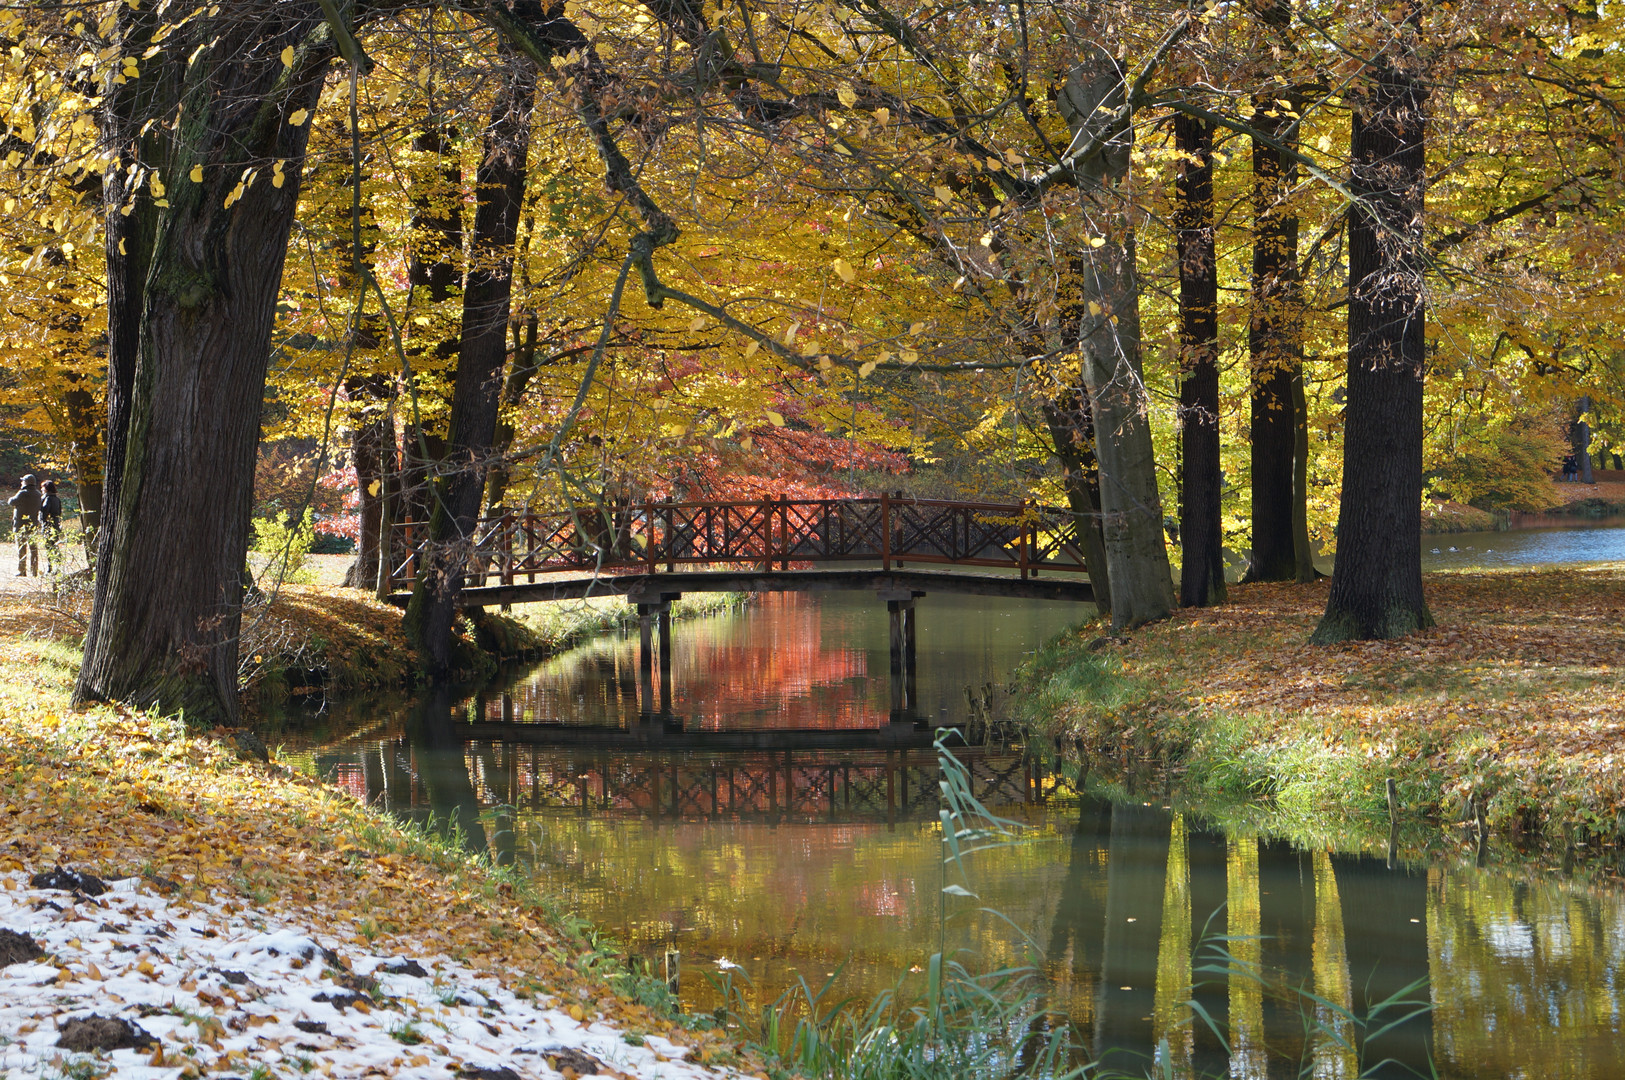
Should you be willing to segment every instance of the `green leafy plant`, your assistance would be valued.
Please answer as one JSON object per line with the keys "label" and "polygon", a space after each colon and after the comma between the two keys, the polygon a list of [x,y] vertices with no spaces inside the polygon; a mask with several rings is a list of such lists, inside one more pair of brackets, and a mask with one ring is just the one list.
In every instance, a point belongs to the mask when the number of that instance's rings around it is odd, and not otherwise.
{"label": "green leafy plant", "polygon": [[291,527],[283,516],[253,520],[254,538],[251,550],[265,559],[261,574],[285,582],[307,584],[314,580],[306,564],[314,539],[314,520],[312,510],[306,509],[300,521]]}

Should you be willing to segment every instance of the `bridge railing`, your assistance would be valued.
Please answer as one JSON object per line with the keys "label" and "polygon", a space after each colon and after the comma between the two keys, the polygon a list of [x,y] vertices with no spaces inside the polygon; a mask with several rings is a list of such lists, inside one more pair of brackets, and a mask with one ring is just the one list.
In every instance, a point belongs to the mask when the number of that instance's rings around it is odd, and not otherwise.
{"label": "bridge railing", "polygon": [[[445,565],[461,563],[465,587],[534,582],[538,575],[569,571],[676,571],[679,566],[750,564],[767,571],[789,569],[791,565],[878,561],[885,570],[908,564],[938,564],[1011,569],[1025,578],[1043,571],[1085,572],[1080,517],[1067,509],[1036,504],[916,500],[884,495],[877,498],[809,500],[773,498],[751,502],[644,502],[553,512],[503,512],[480,520],[472,537],[446,547]],[[405,522],[394,525],[389,562],[391,589],[411,583],[430,551],[427,523]]]}

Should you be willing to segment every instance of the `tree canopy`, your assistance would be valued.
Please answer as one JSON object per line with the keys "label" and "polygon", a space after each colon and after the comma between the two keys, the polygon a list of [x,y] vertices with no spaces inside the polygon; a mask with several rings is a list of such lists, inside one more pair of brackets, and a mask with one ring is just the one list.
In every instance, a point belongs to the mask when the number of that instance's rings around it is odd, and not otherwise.
{"label": "tree canopy", "polygon": [[[1625,176],[1620,26],[1600,2],[1375,0],[1057,3],[566,2],[186,4],[126,1],[12,8],[1,15],[0,405],[45,464],[72,472],[86,508],[102,512],[98,596],[80,694],[169,704],[229,717],[256,443],[296,445],[350,482],[360,549],[356,583],[376,580],[377,539],[388,522],[445,513],[437,535],[452,546],[489,507],[596,507],[650,498],[909,490],[1065,501],[1100,523],[1089,559],[1119,626],[1155,619],[1173,607],[1165,526],[1202,506],[1170,553],[1218,572],[1221,548],[1263,556],[1267,530],[1299,558],[1349,545],[1369,511],[1349,508],[1349,477],[1409,506],[1431,478],[1439,495],[1483,500],[1486,453],[1551,453],[1550,433],[1583,417],[1602,446],[1625,442],[1618,213]],[[1372,407],[1364,374],[1403,369],[1417,412],[1392,447],[1344,458]],[[210,569],[146,583],[131,569],[206,550]],[[160,586],[170,595],[161,631],[123,627]],[[1411,155],[1400,191],[1385,115]],[[456,589],[428,579],[419,586],[451,611]],[[184,501],[205,474],[208,498]]]}

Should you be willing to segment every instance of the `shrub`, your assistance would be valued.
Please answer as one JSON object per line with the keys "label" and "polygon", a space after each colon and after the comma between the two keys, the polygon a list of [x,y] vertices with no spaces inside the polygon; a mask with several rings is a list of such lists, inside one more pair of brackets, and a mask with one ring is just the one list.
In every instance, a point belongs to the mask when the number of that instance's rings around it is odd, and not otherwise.
{"label": "shrub", "polygon": [[1551,480],[1551,473],[1568,451],[1567,442],[1547,426],[1533,424],[1493,426],[1460,441],[1456,454],[1436,469],[1431,482],[1432,491],[1451,500],[1485,510],[1541,511],[1553,508],[1563,501]]}
{"label": "shrub", "polygon": [[311,575],[305,564],[314,540],[314,520],[312,510],[306,509],[302,518],[296,526],[289,528],[282,515],[253,520],[254,536],[252,551],[266,559],[259,573],[285,582],[310,583]]}

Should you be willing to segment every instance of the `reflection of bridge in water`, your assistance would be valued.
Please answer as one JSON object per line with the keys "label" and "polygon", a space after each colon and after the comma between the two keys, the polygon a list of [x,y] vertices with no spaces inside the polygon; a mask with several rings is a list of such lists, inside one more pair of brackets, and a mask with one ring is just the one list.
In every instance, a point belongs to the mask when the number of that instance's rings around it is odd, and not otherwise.
{"label": "reflection of bridge in water", "polygon": [[[334,782],[369,804],[409,818],[470,821],[496,811],[569,811],[600,816],[639,818],[834,821],[934,818],[940,805],[938,763],[929,746],[883,750],[816,748],[711,753],[622,750],[606,746],[561,747],[475,737],[462,743],[460,756],[452,747],[422,744],[401,734],[318,756],[318,765]],[[986,804],[998,806],[1043,802],[1053,784],[1042,765],[1020,751],[974,746],[956,752],[969,771],[974,794]]]}

